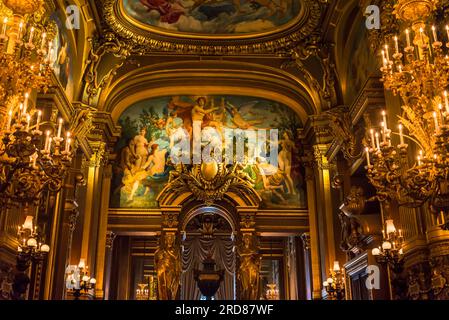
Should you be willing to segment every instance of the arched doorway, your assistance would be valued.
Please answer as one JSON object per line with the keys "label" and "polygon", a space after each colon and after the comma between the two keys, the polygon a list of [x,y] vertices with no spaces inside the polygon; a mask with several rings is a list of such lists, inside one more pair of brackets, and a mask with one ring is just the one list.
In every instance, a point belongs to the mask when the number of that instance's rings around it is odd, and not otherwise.
{"label": "arched doorway", "polygon": [[[170,181],[158,197],[162,213],[162,234],[159,252],[163,255],[171,255],[174,259],[167,259],[173,269],[179,270],[179,274],[170,274],[171,279],[178,279],[181,286],[183,278],[185,288],[183,299],[198,299],[199,295],[195,284],[190,273],[193,268],[197,268],[208,252],[215,256],[227,273],[224,286],[220,289],[221,293],[217,297],[229,299],[236,299],[257,300],[258,294],[259,264],[255,225],[255,216],[260,204],[261,198],[247,180],[246,176],[237,163],[229,166],[218,164],[217,171],[212,179],[205,181],[205,174],[201,165],[181,166],[176,169],[176,173],[171,175]],[[170,291],[176,290],[179,296],[183,290],[182,286],[172,288],[159,286],[161,296],[174,298]],[[165,249],[166,239],[177,237],[175,251],[172,243],[169,250]],[[245,251],[244,263],[240,263],[239,246]],[[166,265],[161,261],[159,270],[163,270]],[[245,290],[241,290],[243,281],[247,284]],[[214,223],[219,232],[214,234]],[[209,222],[203,223],[203,218],[209,218]],[[191,181],[204,182],[193,185]],[[248,290],[249,285],[257,290]],[[221,221],[223,228],[217,228]],[[234,247],[234,236],[237,241]],[[159,273],[163,278],[166,274]],[[242,242],[243,237],[248,240]],[[159,268],[156,260],[156,268]],[[187,237],[190,232],[191,238]]]}
{"label": "arched doorway", "polygon": [[206,259],[211,258],[216,262],[216,270],[223,270],[224,277],[214,298],[216,300],[236,300],[236,270],[235,227],[229,213],[221,208],[213,206],[203,206],[193,210],[186,215],[186,219],[181,227],[183,237],[181,246],[182,268],[180,297],[184,300],[198,300],[203,298],[194,277],[195,271],[201,269],[202,264]]}

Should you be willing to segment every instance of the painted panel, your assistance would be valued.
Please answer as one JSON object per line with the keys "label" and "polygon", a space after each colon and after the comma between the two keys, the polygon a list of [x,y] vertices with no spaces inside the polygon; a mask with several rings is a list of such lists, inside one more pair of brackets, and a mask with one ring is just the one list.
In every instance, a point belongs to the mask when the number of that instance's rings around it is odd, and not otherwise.
{"label": "painted panel", "polygon": [[278,129],[278,141],[277,168],[271,163],[258,158],[246,166],[245,171],[255,182],[254,187],[261,196],[266,207],[271,208],[301,208],[305,206],[305,195],[303,175],[303,168],[300,163],[302,148],[297,137],[301,124],[296,113],[283,104],[259,98],[243,96],[215,96],[203,97],[181,96],[172,96],[148,99],[132,105],[120,116],[119,123],[122,128],[122,135],[116,147],[118,158],[115,167],[111,195],[111,208],[158,208],[156,198],[168,181],[169,173],[173,168],[170,164],[170,153],[173,149],[175,132],[180,128],[191,136],[193,121],[201,121],[203,131],[213,128],[223,135],[226,129],[257,130]]}
{"label": "painted panel", "polygon": [[150,27],[155,27],[165,31],[179,32],[183,33],[212,35],[210,34],[231,35],[258,33],[272,31],[293,21],[300,13],[300,1],[292,0],[121,0],[126,15],[139,22]]}

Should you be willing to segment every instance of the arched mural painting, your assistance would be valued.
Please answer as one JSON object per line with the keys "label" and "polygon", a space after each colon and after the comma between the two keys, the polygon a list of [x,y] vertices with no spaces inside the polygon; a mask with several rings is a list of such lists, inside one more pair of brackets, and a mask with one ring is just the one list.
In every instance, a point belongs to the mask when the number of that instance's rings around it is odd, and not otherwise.
{"label": "arched mural painting", "polygon": [[169,173],[173,169],[170,154],[174,147],[173,133],[181,128],[185,132],[192,133],[192,122],[201,120],[203,134],[211,127],[221,134],[225,129],[258,130],[278,129],[276,167],[261,157],[247,163],[244,170],[254,181],[254,187],[263,200],[263,205],[269,208],[305,208],[304,172],[299,160],[303,150],[297,138],[302,125],[296,113],[286,106],[276,102],[254,97],[242,96],[213,96],[203,97],[181,96],[169,96],[148,99],[130,106],[120,117],[119,124],[122,128],[122,135],[116,147],[117,160],[114,169],[114,175],[111,193],[111,208],[158,208],[156,198],[168,181]]}

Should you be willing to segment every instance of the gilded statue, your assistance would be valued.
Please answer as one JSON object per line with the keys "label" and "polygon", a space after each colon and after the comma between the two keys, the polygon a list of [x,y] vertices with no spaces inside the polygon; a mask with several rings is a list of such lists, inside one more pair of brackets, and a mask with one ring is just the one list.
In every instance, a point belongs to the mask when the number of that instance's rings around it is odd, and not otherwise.
{"label": "gilded statue", "polygon": [[181,260],[179,252],[175,245],[175,233],[167,233],[161,240],[161,245],[155,253],[155,263],[158,280],[158,294],[159,300],[175,300],[176,298],[180,283],[181,267]]}
{"label": "gilded statue", "polygon": [[259,275],[260,273],[260,269],[261,255],[257,253],[257,251],[252,238],[253,236],[249,234],[244,234],[243,236],[242,243],[238,249],[238,253],[240,258],[240,264],[237,277],[240,284],[240,300],[258,300],[259,298],[260,279]]}

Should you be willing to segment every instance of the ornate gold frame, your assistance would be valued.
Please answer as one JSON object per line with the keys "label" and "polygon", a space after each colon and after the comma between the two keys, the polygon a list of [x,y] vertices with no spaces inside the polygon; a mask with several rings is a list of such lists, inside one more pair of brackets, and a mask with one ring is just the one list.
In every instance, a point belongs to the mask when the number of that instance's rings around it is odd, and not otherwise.
{"label": "ornate gold frame", "polygon": [[154,52],[168,52],[189,54],[232,55],[261,54],[271,54],[294,47],[297,43],[309,36],[318,27],[323,11],[323,4],[315,0],[303,0],[301,10],[296,19],[276,29],[260,33],[240,34],[234,36],[180,33],[163,31],[159,28],[148,26],[130,17],[126,14],[121,1],[115,0],[104,0],[104,17],[110,28],[123,38],[130,40],[145,53]]}

